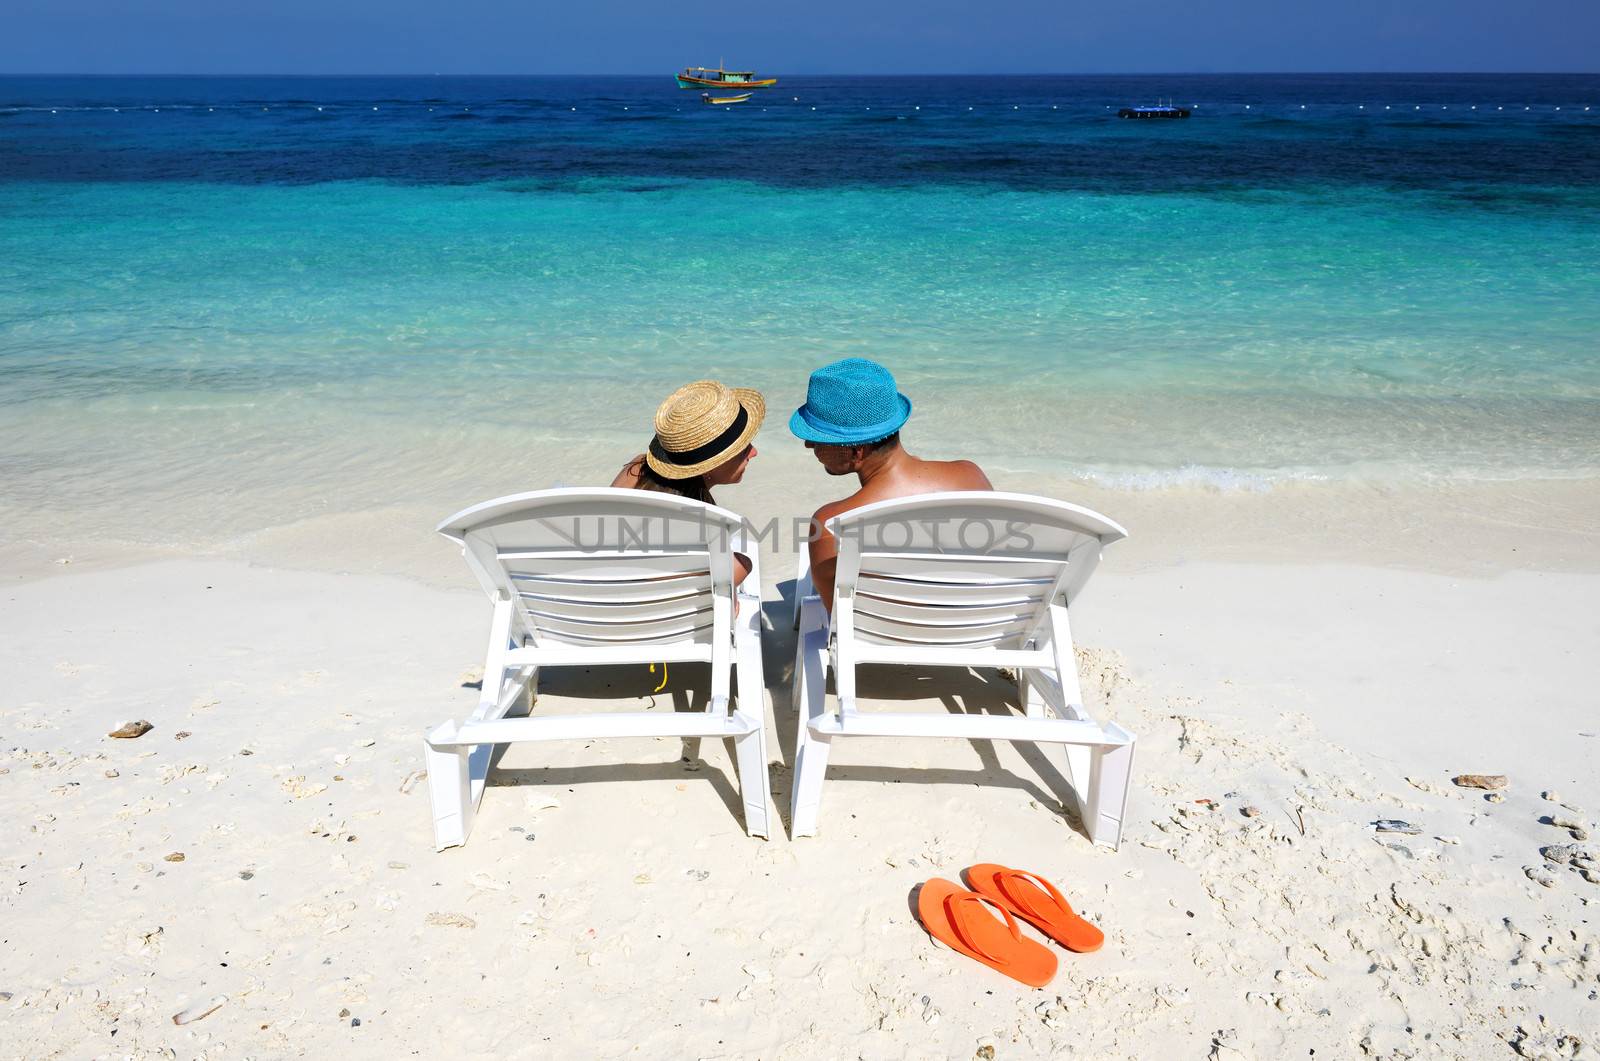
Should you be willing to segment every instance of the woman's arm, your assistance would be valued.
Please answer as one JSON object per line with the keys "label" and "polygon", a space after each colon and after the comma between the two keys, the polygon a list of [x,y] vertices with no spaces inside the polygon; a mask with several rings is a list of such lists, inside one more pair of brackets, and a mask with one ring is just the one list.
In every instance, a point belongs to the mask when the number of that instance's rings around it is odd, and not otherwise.
{"label": "woman's arm", "polygon": [[644,456],[640,454],[631,459],[618,473],[610,485],[614,488],[620,488],[633,489],[638,487],[644,463]]}
{"label": "woman's arm", "polygon": [[834,535],[826,529],[826,522],[845,509],[838,503],[832,503],[817,510],[813,517],[813,525],[816,535],[809,544],[811,581],[815,590],[830,616],[834,598],[834,587],[838,549],[838,542]]}

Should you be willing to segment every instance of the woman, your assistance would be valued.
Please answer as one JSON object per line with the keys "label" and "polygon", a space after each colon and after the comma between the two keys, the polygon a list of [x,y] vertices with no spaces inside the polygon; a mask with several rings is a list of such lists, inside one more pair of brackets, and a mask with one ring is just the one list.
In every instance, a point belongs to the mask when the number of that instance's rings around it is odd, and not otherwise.
{"label": "woman", "polygon": [[[715,505],[712,487],[738,483],[757,453],[752,441],[764,418],[765,404],[762,395],[753,389],[729,388],[716,381],[704,380],[684,385],[662,402],[655,415],[655,434],[646,453],[636,456],[617,475],[611,486],[671,493]],[[747,557],[734,553],[734,585],[741,584],[752,568]]]}

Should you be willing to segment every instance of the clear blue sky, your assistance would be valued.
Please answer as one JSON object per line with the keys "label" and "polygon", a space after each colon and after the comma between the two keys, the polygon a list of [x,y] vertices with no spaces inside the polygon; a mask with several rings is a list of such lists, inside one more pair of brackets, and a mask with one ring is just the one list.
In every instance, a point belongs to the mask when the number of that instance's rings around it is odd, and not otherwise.
{"label": "clear blue sky", "polygon": [[835,73],[1441,71],[1600,71],[1600,0],[1364,0],[1311,4],[1285,0],[1096,0],[819,0],[738,4],[683,0],[280,0],[245,4],[232,0],[5,0],[0,5],[0,73],[662,73],[685,64],[715,64],[720,60],[777,74]]}

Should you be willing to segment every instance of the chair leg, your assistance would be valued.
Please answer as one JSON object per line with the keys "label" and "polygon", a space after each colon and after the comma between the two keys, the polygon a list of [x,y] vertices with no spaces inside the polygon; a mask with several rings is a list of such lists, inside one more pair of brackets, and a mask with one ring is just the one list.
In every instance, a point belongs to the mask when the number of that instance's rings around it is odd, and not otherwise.
{"label": "chair leg", "polygon": [[1080,800],[1080,811],[1086,831],[1094,844],[1114,848],[1119,848],[1130,786],[1135,743],[1134,736],[1114,724],[1107,724],[1106,729],[1114,735],[1125,738],[1126,743],[1109,746],[1095,746],[1091,751],[1087,782],[1087,806]]}
{"label": "chair leg", "polygon": [[792,602],[791,628],[798,630],[801,626],[803,607],[807,598],[815,593],[810,573],[808,543],[803,543],[798,556],[798,564],[794,588],[794,596]]}
{"label": "chair leg", "polygon": [[802,725],[802,739],[797,749],[791,808],[791,838],[816,835],[822,788],[832,741],[815,737]]}
{"label": "chair leg", "polygon": [[1064,746],[1067,769],[1067,779],[1071,787],[1077,810],[1087,829],[1088,823],[1088,804],[1090,800],[1093,751],[1091,746],[1068,744]]}
{"label": "chair leg", "polygon": [[[469,763],[471,746],[437,746],[425,739],[424,758],[433,817],[436,851],[464,844],[470,831],[474,807],[472,798]],[[445,723],[452,734],[455,728],[452,723]]]}
{"label": "chair leg", "polygon": [[[790,704],[797,716],[802,738],[807,722],[807,717],[805,708],[807,691],[806,668],[807,638],[803,630],[796,639],[796,649],[791,679]],[[799,745],[797,737],[797,749]]]}
{"label": "chair leg", "polygon": [[1030,674],[1030,669],[1020,666],[1016,670],[1019,700],[1029,718],[1046,718],[1046,702],[1039,688],[1037,675]]}
{"label": "chair leg", "polygon": [[735,754],[739,776],[747,834],[765,839],[770,838],[769,812],[770,794],[764,737],[758,729],[735,738]]}
{"label": "chair leg", "polygon": [[740,715],[748,717],[754,725],[753,731],[735,739],[735,750],[747,830],[750,835],[769,838],[770,783],[765,732],[765,691],[758,633],[754,629],[741,637],[736,649],[737,709]]}
{"label": "chair leg", "polygon": [[[680,757],[690,770],[696,770],[701,759],[701,738],[692,736],[680,737]],[[680,688],[673,690],[669,690],[666,695],[675,712],[687,712],[694,706],[686,689]],[[710,709],[712,704],[708,703],[705,708]]]}
{"label": "chair leg", "polygon": [[[817,647],[812,640],[820,635],[813,629],[815,618],[814,613],[800,622],[792,673],[790,703],[797,717],[798,734],[795,746],[797,753],[807,739],[810,699],[813,687],[825,682],[825,671],[813,658]],[[811,606],[820,610],[819,603]],[[825,631],[819,636],[826,637]]]}
{"label": "chair leg", "polygon": [[[794,703],[797,717],[796,757],[791,794],[791,837],[815,835],[821,794],[831,741],[817,738],[810,730],[809,723],[824,714],[826,691],[827,627],[825,620],[808,618],[802,625],[804,631],[797,644],[795,667]],[[814,603],[810,606],[820,611],[820,603]]]}

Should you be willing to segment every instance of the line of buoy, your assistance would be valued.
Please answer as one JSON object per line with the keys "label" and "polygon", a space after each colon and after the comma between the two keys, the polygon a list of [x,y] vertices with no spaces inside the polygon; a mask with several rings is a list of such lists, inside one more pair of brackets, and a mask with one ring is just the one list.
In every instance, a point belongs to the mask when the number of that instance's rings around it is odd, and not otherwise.
{"label": "line of buoy", "polygon": [[[110,110],[114,113],[121,113],[122,107],[97,107],[95,108],[73,108],[73,110]],[[1551,113],[1565,113],[1565,105],[1550,104]],[[155,113],[161,113],[164,108],[157,106],[134,109],[147,109]],[[323,113],[327,108],[323,105],[314,105],[314,110],[319,113]],[[1245,111],[1253,111],[1255,105],[1247,103],[1241,105]],[[1448,104],[1438,105],[1440,111],[1449,111],[1452,106]],[[1592,111],[1592,105],[1583,105],[1581,110],[1587,114]],[[1424,108],[1419,103],[1413,106],[1413,112],[1419,112]],[[1468,109],[1475,112],[1480,109],[1478,104],[1471,104]],[[1494,109],[1498,112],[1505,111],[1505,105],[1495,105]],[[59,108],[49,108],[49,112],[53,115],[59,115]],[[1358,110],[1366,111],[1366,103],[1356,104]],[[1059,111],[1061,105],[1053,104],[1049,106],[1052,111]],[[1309,110],[1309,105],[1302,104],[1297,106],[1301,111]],[[263,112],[270,112],[271,107],[264,105],[259,109]],[[1531,112],[1533,108],[1530,104],[1523,107],[1524,112]],[[470,113],[472,109],[468,106],[463,106],[461,112]],[[621,110],[626,111],[631,111],[631,105],[622,105]],[[374,105],[369,109],[373,112],[380,112],[380,107]],[[207,113],[215,113],[216,107],[206,107]],[[1382,109],[1389,111],[1393,110],[1393,105],[1385,105]],[[913,105],[913,110],[920,112],[922,105]],[[967,108],[968,112],[975,112],[975,106],[969,105]],[[1012,105],[1013,111],[1020,111],[1020,105]],[[430,105],[427,110],[430,114],[437,109]],[[1190,108],[1198,109],[1201,104],[1193,103]],[[573,106],[568,109],[573,113],[578,110],[577,106]],[[873,106],[864,106],[865,111],[873,111]],[[1323,105],[1330,108],[1339,106],[1338,104]],[[679,112],[683,111],[681,106],[673,108]],[[1110,105],[1106,105],[1104,109],[1108,110],[1112,109]],[[766,113],[768,108],[763,107],[761,112]],[[817,107],[812,105],[811,110],[816,111]],[[20,111],[28,108],[16,108]],[[176,109],[185,109],[180,106]]]}

